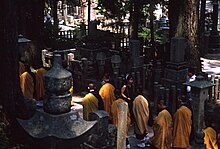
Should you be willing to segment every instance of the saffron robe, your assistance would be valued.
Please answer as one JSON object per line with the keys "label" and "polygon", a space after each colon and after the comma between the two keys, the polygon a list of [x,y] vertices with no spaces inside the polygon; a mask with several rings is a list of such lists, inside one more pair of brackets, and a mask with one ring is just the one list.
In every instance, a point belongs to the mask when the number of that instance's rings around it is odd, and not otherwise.
{"label": "saffron robe", "polygon": [[105,83],[100,89],[99,91],[99,95],[100,95],[104,103],[104,110],[110,115],[111,110],[111,106],[114,100],[115,100],[115,96],[114,93],[115,87],[113,85],[109,83]]}
{"label": "saffron robe", "polygon": [[150,139],[151,144],[155,147],[159,149],[171,149],[172,139],[172,117],[169,112],[165,109],[160,112],[159,113],[154,122],[153,126],[154,136],[151,138]]}
{"label": "saffron robe", "polygon": [[28,98],[33,99],[34,89],[34,82],[32,77],[28,72],[24,72],[20,77],[20,86],[22,90],[23,96]]}
{"label": "saffron robe", "polygon": [[90,112],[94,112],[98,110],[98,100],[92,93],[88,93],[87,96],[86,94],[82,101],[83,109],[83,119],[88,121],[89,119],[89,114]]}
{"label": "saffron robe", "polygon": [[38,100],[41,99],[44,95],[45,89],[44,91],[44,86],[43,75],[46,71],[46,69],[42,68],[41,68],[37,70],[36,73],[36,83],[35,87],[36,91],[36,97],[34,97]]}
{"label": "saffron robe", "polygon": [[143,95],[139,95],[134,99],[133,104],[133,110],[135,122],[134,129],[135,134],[141,135],[145,135],[143,134],[147,133],[148,122],[149,118],[149,110],[148,103],[147,99],[142,96]]}
{"label": "saffron robe", "polygon": [[21,76],[25,71],[25,67],[24,63],[19,61],[19,76]]}
{"label": "saffron robe", "polygon": [[217,140],[217,135],[215,130],[211,127],[207,127],[207,128],[203,130],[204,134],[205,134],[204,139],[204,144],[206,145],[206,149],[218,149]]}
{"label": "saffron robe", "polygon": [[[111,114],[113,126],[114,124],[117,128],[118,124],[118,111],[119,113],[118,108],[118,104],[122,102],[127,102],[120,98],[116,100],[115,100],[111,106]],[[128,138],[128,133],[130,126],[130,113],[128,108],[127,113],[127,125],[126,134],[126,138]]]}
{"label": "saffron robe", "polygon": [[192,114],[191,110],[187,107],[183,105],[176,111],[176,113],[174,115],[174,122],[173,141],[173,147],[178,148],[189,148],[190,146],[189,142],[190,136],[192,125]]}

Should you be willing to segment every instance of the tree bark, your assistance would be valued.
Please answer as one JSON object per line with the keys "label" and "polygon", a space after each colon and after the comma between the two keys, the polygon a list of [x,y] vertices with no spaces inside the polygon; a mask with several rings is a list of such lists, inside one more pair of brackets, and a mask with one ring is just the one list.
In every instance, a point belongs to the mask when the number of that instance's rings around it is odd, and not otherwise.
{"label": "tree bark", "polygon": [[178,37],[181,36],[187,38],[186,59],[190,67],[196,67],[196,71],[200,71],[201,69],[200,56],[200,52],[198,46],[197,47],[198,41],[198,13],[197,8],[198,0],[180,0],[182,1],[176,0],[170,0],[169,3],[169,10],[170,34],[170,38],[174,37]]}
{"label": "tree bark", "polygon": [[132,10],[131,15],[132,13],[131,18],[131,39],[138,39],[138,26],[140,21],[140,17],[142,5],[141,6],[140,2],[134,1],[132,6],[130,7],[132,7],[131,12]]}
{"label": "tree bark", "polygon": [[203,52],[205,47],[204,42],[205,44],[205,34],[204,36],[205,32],[205,12],[206,4],[206,0],[201,0],[200,3],[201,1],[200,10],[199,25],[199,34],[198,32],[199,36],[199,45],[201,46],[199,46],[201,54],[202,55],[206,54],[204,53]]}
{"label": "tree bark", "polygon": [[16,113],[15,110],[15,100],[18,99],[19,95],[21,91],[20,88],[18,72],[18,55],[17,34],[17,27],[16,18],[16,7],[16,0],[3,0],[1,11],[1,18],[2,22],[1,24],[2,26],[0,30],[2,37],[2,41],[0,53],[1,57],[0,59],[1,71],[0,76],[1,82],[0,87],[1,85],[1,90],[0,95],[1,99],[1,103],[3,107],[4,111],[10,115],[10,117],[14,117]]}

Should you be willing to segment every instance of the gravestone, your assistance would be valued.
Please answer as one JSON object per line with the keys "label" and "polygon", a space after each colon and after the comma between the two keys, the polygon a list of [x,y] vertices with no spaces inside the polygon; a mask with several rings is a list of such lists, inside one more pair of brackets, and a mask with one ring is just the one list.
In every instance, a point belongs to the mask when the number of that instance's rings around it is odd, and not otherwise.
{"label": "gravestone", "polygon": [[106,58],[106,54],[103,52],[99,52],[98,54],[97,52],[96,59],[98,66],[98,72],[99,76],[102,76],[104,73],[104,69]]}
{"label": "gravestone", "polygon": [[138,67],[143,67],[144,60],[143,62],[143,56],[139,55],[142,53],[140,53],[141,49],[140,42],[139,40],[130,40],[129,51],[130,49],[130,55],[132,63],[133,70]]}
{"label": "gravestone", "polygon": [[187,72],[186,62],[184,60],[185,51],[186,45],[185,38],[181,37],[173,37],[171,40],[170,60],[171,61],[166,62],[166,66],[164,70],[164,78],[162,78],[162,84],[167,87],[172,87],[170,86],[174,85],[178,88],[182,88],[182,83],[186,82]]}

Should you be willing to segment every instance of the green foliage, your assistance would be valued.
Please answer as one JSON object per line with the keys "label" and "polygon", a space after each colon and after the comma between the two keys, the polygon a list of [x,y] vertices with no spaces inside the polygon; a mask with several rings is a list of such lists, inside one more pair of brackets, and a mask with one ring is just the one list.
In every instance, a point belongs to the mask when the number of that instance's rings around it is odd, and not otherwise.
{"label": "green foliage", "polygon": [[150,29],[150,28],[149,28],[146,27],[142,28],[140,32],[139,31],[138,36],[143,38],[145,42],[146,41],[150,41],[151,36]]}
{"label": "green foliage", "polygon": [[111,19],[120,20],[124,17],[125,17],[125,16],[129,10],[130,6],[130,2],[126,0],[120,0],[122,1],[114,0],[98,0],[98,7],[97,5],[96,9],[100,14],[104,15],[107,19]]}
{"label": "green foliage", "polygon": [[[169,38],[169,32],[168,30],[164,30],[160,29],[155,32],[154,33],[155,41],[158,42],[162,43],[162,44],[167,42]],[[145,42],[146,41],[150,41],[151,39],[151,33],[150,28],[144,27],[139,31],[138,36],[143,38]]]}

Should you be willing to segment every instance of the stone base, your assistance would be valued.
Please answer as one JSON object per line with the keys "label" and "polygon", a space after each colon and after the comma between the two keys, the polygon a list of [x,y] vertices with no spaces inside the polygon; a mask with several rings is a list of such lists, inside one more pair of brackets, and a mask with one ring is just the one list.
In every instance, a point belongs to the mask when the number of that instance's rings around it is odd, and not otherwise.
{"label": "stone base", "polygon": [[187,74],[187,68],[185,68],[178,70],[167,68],[165,68],[164,71],[164,79],[171,80],[175,82],[186,82]]}
{"label": "stone base", "polygon": [[97,122],[95,121],[86,121],[82,119],[79,115],[79,114],[78,110],[73,111],[72,109],[70,112],[58,115],[54,115],[44,112],[42,108],[38,109],[37,109],[34,115],[31,119],[27,120],[17,119],[20,124],[26,131],[31,136],[35,138],[44,138],[49,136],[52,137],[60,138],[65,139],[69,139],[81,136],[82,135],[86,132],[93,128]]}

